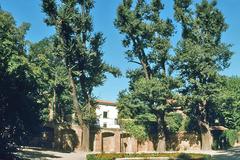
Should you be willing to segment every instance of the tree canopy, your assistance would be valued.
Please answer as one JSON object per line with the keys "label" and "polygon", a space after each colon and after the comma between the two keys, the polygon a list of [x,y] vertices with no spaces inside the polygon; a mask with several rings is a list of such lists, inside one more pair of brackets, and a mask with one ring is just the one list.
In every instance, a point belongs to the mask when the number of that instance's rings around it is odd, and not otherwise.
{"label": "tree canopy", "polygon": [[41,106],[37,102],[37,84],[34,78],[34,74],[31,66],[28,60],[28,56],[26,53],[26,44],[25,35],[30,26],[29,24],[25,23],[18,27],[16,26],[15,21],[11,14],[7,12],[0,9],[0,76],[0,135],[0,155],[9,152],[13,148],[15,143],[23,143],[22,140],[33,133],[37,131],[40,121],[40,116]]}
{"label": "tree canopy", "polygon": [[119,114],[120,118],[129,118],[134,119],[135,124],[144,126],[149,138],[154,141],[154,147],[159,151],[165,150],[165,139],[166,129],[165,114],[173,110],[173,105],[171,102],[176,94],[172,91],[177,88],[179,84],[170,74],[172,74],[168,70],[171,59],[169,52],[170,48],[171,48],[170,39],[173,34],[174,27],[171,20],[161,18],[160,15],[164,7],[160,0],[153,0],[149,2],[143,0],[135,2],[131,0],[123,0],[119,6],[117,12],[117,16],[114,23],[119,32],[124,35],[123,46],[127,48],[126,55],[129,62],[134,63],[141,66],[127,72],[127,77],[130,78],[129,91],[121,92],[118,101]]}
{"label": "tree canopy", "polygon": [[224,84],[221,88],[221,92],[219,94],[217,99],[218,101],[218,111],[219,123],[224,125],[225,126],[230,129],[237,130],[239,131],[240,129],[240,98],[239,94],[240,90],[240,78],[236,76],[232,76],[234,77],[225,77],[223,78],[224,82]]}
{"label": "tree canopy", "polygon": [[204,0],[197,4],[193,9],[192,0],[183,1],[179,0],[175,0],[174,10],[175,8],[175,18],[182,26],[182,39],[180,40],[176,49],[175,64],[175,68],[179,73],[179,75],[185,84],[182,90],[182,93],[187,96],[186,106],[190,117],[197,119],[201,134],[202,134],[202,149],[211,149],[211,144],[208,143],[210,134],[209,125],[211,118],[211,114],[214,110],[214,106],[216,103],[215,99],[221,85],[221,80],[219,72],[229,66],[229,61],[231,57],[232,53],[230,50],[231,45],[221,42],[222,33],[226,31],[227,25],[225,22],[223,14],[216,7],[216,1],[211,2]]}
{"label": "tree canopy", "polygon": [[59,5],[55,0],[43,0],[42,7],[46,17],[45,21],[47,25],[56,27],[56,37],[59,43],[58,47],[58,51],[62,53],[62,61],[63,61],[67,71],[71,92],[73,106],[78,122],[82,126],[84,138],[79,138],[83,141],[79,142],[82,150],[89,150],[89,122],[95,114],[91,114],[94,109],[92,107],[93,104],[92,95],[93,88],[103,84],[103,83],[106,78],[105,72],[110,72],[115,76],[120,75],[119,70],[105,63],[102,58],[103,54],[101,47],[104,42],[103,34],[99,32],[97,33],[93,33],[93,28],[91,11],[94,6],[94,0],[85,0],[75,1],[77,0],[61,1]]}
{"label": "tree canopy", "polygon": [[[179,107],[185,113],[190,124],[188,128],[201,134],[202,149],[211,150],[211,135],[210,128],[214,125],[222,125],[230,129],[226,136],[230,137],[240,130],[240,77],[229,77],[221,75],[221,71],[229,67],[232,56],[231,45],[222,41],[222,35],[228,28],[223,14],[217,7],[217,1],[202,0],[196,3],[191,0],[174,0],[174,19],[163,18],[162,13],[164,9],[164,5],[161,0],[122,0],[117,9],[114,25],[123,36],[122,45],[126,50],[125,54],[128,62],[135,65],[125,73],[129,83],[128,89],[120,92],[117,102],[121,127],[128,133],[133,136],[139,141],[152,140],[155,150],[160,151],[166,150],[166,141],[168,135],[177,133],[182,127],[183,115],[175,112]],[[94,0],[42,0],[42,10],[45,15],[44,23],[55,28],[55,32],[51,37],[45,38],[35,43],[29,42],[24,38],[30,26],[27,22],[17,26],[12,15],[0,8],[0,155],[11,151],[15,144],[24,144],[24,141],[28,141],[30,136],[36,133],[40,133],[40,129],[48,123],[55,124],[79,125],[83,131],[79,138],[81,151],[89,151],[90,129],[96,121],[94,88],[102,86],[107,78],[106,73],[111,73],[114,77],[121,76],[120,70],[104,61],[102,47],[106,39],[102,32],[95,32],[93,22],[92,11],[94,7]],[[181,36],[176,46],[172,45],[171,38],[175,36],[175,24],[180,24],[181,28],[178,32]],[[231,139],[231,144],[234,144],[235,139]]]}

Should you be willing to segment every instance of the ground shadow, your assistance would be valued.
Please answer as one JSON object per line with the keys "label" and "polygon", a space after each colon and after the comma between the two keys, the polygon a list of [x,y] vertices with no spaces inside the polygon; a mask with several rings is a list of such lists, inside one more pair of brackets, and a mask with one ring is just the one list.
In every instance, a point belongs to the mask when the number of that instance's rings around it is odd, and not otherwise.
{"label": "ground shadow", "polygon": [[215,160],[239,160],[240,158],[240,147],[234,147],[236,148],[232,148],[225,151],[221,151],[219,155],[214,155],[213,158]]}
{"label": "ground shadow", "polygon": [[16,156],[19,158],[24,159],[28,160],[26,159],[31,159],[35,158],[44,159],[42,160],[49,158],[61,158],[60,156],[56,156],[49,154],[44,153],[36,151],[20,151],[16,153]]}

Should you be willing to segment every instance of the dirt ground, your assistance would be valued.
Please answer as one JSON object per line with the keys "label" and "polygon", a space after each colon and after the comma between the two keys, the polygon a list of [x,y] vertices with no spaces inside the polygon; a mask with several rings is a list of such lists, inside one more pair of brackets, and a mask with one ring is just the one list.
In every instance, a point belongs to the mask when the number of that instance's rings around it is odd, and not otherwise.
{"label": "dirt ground", "polygon": [[[22,151],[18,152],[17,155],[22,158],[36,160],[85,160],[86,154],[88,153],[82,152],[63,153],[62,152],[52,151],[34,148],[25,148],[27,149],[22,149]],[[185,153],[199,153],[208,154],[212,155],[213,159],[216,160],[240,160],[240,147],[235,147],[228,150],[216,151],[185,151]]]}
{"label": "dirt ground", "polygon": [[25,159],[38,160],[85,160],[86,154],[85,152],[76,152],[66,153],[54,151],[47,150],[36,148],[27,148],[25,149],[20,150],[22,151],[15,153],[19,156],[18,157]]}

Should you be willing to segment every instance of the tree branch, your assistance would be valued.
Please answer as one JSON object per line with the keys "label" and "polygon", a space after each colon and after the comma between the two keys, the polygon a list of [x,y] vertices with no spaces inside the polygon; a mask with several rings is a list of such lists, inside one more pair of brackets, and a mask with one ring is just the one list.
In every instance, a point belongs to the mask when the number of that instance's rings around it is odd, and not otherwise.
{"label": "tree branch", "polygon": [[143,65],[141,63],[133,60],[129,60],[128,62],[137,63],[135,64]]}

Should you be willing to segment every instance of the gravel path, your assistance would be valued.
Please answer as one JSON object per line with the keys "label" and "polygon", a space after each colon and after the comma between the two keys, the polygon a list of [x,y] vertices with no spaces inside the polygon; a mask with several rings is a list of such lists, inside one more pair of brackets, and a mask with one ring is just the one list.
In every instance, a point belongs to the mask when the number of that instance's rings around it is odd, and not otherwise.
{"label": "gravel path", "polygon": [[213,160],[240,160],[240,146],[236,147],[226,150],[216,151],[211,150],[213,151],[185,151],[185,153],[195,153],[208,154],[212,156],[213,158]]}
{"label": "gravel path", "polygon": [[61,152],[53,151],[38,149],[32,149],[26,148],[28,149],[22,149],[22,151],[18,152],[17,155],[22,158],[34,160],[85,160],[86,154],[85,152],[77,152],[65,153]]}
{"label": "gravel path", "polygon": [[214,155],[213,156],[214,160],[240,160],[240,145],[239,147],[235,147],[227,150],[225,151],[219,151],[218,154]]}
{"label": "gravel path", "polygon": [[[27,148],[29,149],[24,149],[20,152],[16,154],[20,155],[20,156],[28,159],[37,160],[85,160],[86,154],[85,152],[79,152],[65,153],[53,151],[37,149],[31,149]],[[213,159],[216,160],[240,160],[240,145],[239,147],[235,147],[228,150],[218,151],[184,151],[184,153],[199,153],[212,155]]]}

